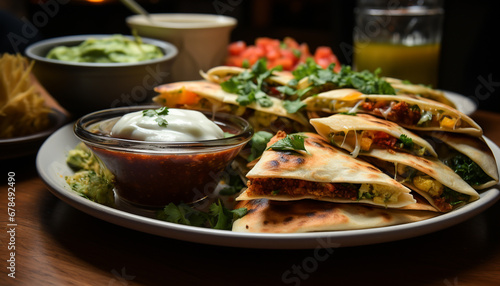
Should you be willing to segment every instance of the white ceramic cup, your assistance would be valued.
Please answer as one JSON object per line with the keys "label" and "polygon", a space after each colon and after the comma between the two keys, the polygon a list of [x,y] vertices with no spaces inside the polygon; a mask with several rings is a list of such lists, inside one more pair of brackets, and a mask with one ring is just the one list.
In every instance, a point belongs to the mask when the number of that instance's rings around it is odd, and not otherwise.
{"label": "white ceramic cup", "polygon": [[227,54],[227,49],[230,39],[230,34],[238,22],[235,18],[220,15],[204,14],[192,14],[168,13],[166,14],[151,14],[149,19],[142,15],[134,15],[126,18],[127,25],[140,36],[159,39],[169,42],[176,46],[179,52],[171,69],[172,74],[166,79],[171,82],[201,79],[200,71],[206,71],[211,68],[222,64]]}

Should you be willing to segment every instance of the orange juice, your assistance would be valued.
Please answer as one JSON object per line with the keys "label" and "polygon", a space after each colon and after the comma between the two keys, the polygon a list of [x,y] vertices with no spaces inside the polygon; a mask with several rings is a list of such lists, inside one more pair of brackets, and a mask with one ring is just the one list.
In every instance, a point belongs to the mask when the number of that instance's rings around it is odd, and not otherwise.
{"label": "orange juice", "polygon": [[387,76],[410,81],[411,83],[418,84],[430,85],[436,89],[437,85],[440,44],[431,44],[412,46],[397,44],[370,42],[360,42],[354,41],[354,66],[357,71],[368,70],[372,72],[381,67],[381,76]]}

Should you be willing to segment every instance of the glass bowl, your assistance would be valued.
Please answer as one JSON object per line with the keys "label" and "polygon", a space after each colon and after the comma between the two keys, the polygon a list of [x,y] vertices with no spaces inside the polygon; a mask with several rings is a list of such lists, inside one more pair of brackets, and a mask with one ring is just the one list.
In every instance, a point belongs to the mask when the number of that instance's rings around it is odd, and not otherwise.
{"label": "glass bowl", "polygon": [[233,134],[220,139],[190,142],[162,142],[133,140],[111,137],[106,130],[110,130],[115,121],[127,113],[148,109],[155,109],[161,106],[135,106],[108,109],[91,113],[78,119],[74,126],[74,134],[87,145],[115,177],[115,191],[119,198],[132,204],[147,207],[162,207],[171,203],[193,203],[201,200],[213,193],[224,170],[232,161],[251,138],[253,134],[253,129],[247,121],[240,117],[231,114],[203,112],[206,116],[220,127],[227,134]]}

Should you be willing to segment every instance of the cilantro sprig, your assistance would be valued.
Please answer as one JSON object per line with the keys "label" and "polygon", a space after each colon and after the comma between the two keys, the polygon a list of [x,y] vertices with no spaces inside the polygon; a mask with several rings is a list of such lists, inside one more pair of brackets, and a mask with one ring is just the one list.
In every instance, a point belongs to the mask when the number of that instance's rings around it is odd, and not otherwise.
{"label": "cilantro sprig", "polygon": [[281,70],[280,66],[269,70],[265,59],[260,59],[250,68],[220,84],[222,89],[227,92],[236,94],[239,96],[236,100],[240,106],[246,106],[254,102],[263,107],[271,107],[273,103],[269,96],[264,90],[266,83],[266,79],[270,78],[275,70]]}
{"label": "cilantro sprig", "polygon": [[399,138],[400,144],[401,144],[401,148],[405,148],[411,150],[413,149],[414,145],[414,143],[411,137],[409,137],[405,134],[401,134]]}
{"label": "cilantro sprig", "polygon": [[315,63],[314,59],[310,58],[305,63],[300,65],[293,71],[294,79],[288,85],[296,86],[301,79],[308,77],[308,80],[313,94],[315,93],[332,89],[343,88],[354,88],[365,94],[378,94],[395,95],[396,93],[393,87],[386,81],[378,76],[382,70],[376,69],[373,73],[367,70],[358,72],[352,70],[350,66],[344,65],[338,73],[333,70],[334,64],[325,69]]}
{"label": "cilantro sprig", "polygon": [[456,154],[456,155],[444,161],[444,163],[452,169],[463,179],[470,185],[479,185],[483,184],[487,182],[491,179],[483,170],[478,164],[473,161],[468,157],[462,154]]}
{"label": "cilantro sprig", "polygon": [[162,107],[158,109],[155,109],[157,110],[151,109],[143,110],[142,112],[143,116],[152,117],[156,117],[155,120],[158,124],[161,127],[165,127],[165,129],[168,125],[168,124],[167,120],[160,116],[163,115],[167,116],[169,112],[168,107]]}
{"label": "cilantro sprig", "polygon": [[254,160],[261,156],[264,151],[265,149],[266,151],[267,144],[274,135],[272,133],[265,131],[257,131],[253,136],[250,142],[251,149],[251,153],[249,157],[247,159],[249,162]]}
{"label": "cilantro sprig", "polygon": [[286,135],[286,137],[276,142],[267,148],[266,150],[270,149],[276,151],[291,151],[298,152],[303,151],[307,153],[309,153],[308,152],[305,147],[305,138],[307,138],[307,136],[299,134],[295,133],[297,134],[290,134]]}
{"label": "cilantro sprig", "polygon": [[230,230],[234,221],[239,218],[243,217],[247,212],[247,208],[242,208],[231,210],[225,207],[223,203],[219,200],[211,204],[208,212],[203,212],[183,203],[177,204],[171,203],[162,210],[157,213],[157,218],[164,221],[192,226],[212,228],[215,229]]}

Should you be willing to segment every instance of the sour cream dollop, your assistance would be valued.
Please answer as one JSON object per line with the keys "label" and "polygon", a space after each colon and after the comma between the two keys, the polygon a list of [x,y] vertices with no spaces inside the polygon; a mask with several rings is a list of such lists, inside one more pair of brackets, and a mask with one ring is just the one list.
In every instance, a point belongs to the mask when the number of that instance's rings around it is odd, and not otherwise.
{"label": "sour cream dollop", "polygon": [[[126,114],[119,119],[113,127],[110,135],[114,137],[137,140],[147,141],[170,142],[193,141],[210,140],[224,138],[224,132],[220,127],[210,120],[202,113],[198,111],[181,109],[168,109],[168,115],[160,115],[148,116],[144,115],[143,111],[134,112]],[[168,122],[166,127],[161,125],[157,120],[159,116]]]}

